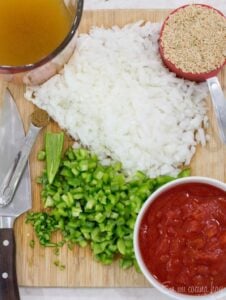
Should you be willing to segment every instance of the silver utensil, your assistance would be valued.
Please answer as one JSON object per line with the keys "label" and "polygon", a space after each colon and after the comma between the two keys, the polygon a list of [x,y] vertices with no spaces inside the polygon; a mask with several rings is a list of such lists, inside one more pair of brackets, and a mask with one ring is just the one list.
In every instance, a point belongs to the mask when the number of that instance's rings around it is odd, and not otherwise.
{"label": "silver utensil", "polygon": [[47,113],[41,109],[37,109],[31,116],[31,123],[23,144],[21,148],[18,152],[12,164],[8,170],[2,184],[0,184],[0,207],[3,207],[9,204],[12,200],[20,180],[28,159],[29,155],[37,136],[42,128],[48,124],[49,118]]}
{"label": "silver utensil", "polygon": [[[31,200],[31,183],[28,162],[25,162],[24,172],[17,189],[15,190],[13,200],[5,206],[0,208],[0,299],[9,300],[16,300],[20,299],[17,281],[15,258],[15,251],[16,251],[13,227],[15,219],[24,212],[31,208],[32,203]],[[25,136],[22,122],[15,103],[9,91],[7,90],[4,97],[2,107],[0,107],[0,141],[1,145],[0,150],[0,183],[3,182],[8,171],[15,162],[15,158],[24,142],[24,138]]]}
{"label": "silver utensil", "polygon": [[226,100],[222,89],[218,79],[217,77],[212,77],[208,79],[207,78],[207,82],[211,96],[213,105],[215,112],[218,124],[218,128],[220,137],[223,143],[226,144]]}

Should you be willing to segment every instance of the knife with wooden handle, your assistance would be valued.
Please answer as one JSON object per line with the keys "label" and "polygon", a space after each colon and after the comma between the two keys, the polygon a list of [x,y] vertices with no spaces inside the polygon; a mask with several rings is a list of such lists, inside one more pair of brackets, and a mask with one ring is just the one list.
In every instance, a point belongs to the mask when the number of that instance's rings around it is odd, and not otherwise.
{"label": "knife with wooden handle", "polygon": [[[26,161],[26,165],[19,183],[14,193],[12,201],[4,206],[0,207],[0,299],[9,300],[16,300],[20,299],[16,270],[16,249],[13,226],[14,226],[14,222],[17,217],[31,208],[31,183],[28,163]],[[0,184],[4,182],[6,175],[13,164],[25,140],[25,135],[22,121],[12,96],[7,89],[0,109],[0,145],[1,143],[0,151]]]}

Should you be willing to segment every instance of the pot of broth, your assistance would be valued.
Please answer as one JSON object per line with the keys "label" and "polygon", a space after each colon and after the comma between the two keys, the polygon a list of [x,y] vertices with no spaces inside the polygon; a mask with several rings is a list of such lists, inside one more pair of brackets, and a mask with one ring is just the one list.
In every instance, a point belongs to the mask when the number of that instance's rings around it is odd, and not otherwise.
{"label": "pot of broth", "polygon": [[6,1],[0,1],[0,37],[1,41],[0,48],[0,77],[5,80],[28,85],[34,85],[42,83],[52,76],[57,73],[68,60],[75,49],[76,43],[77,30],[82,16],[83,6],[83,0],[8,0]]}

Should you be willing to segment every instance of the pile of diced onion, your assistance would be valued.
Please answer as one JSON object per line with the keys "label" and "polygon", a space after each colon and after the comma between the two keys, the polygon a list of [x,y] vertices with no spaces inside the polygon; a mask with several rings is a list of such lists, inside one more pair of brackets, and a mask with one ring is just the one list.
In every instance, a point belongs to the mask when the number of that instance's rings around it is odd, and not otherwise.
{"label": "pile of diced onion", "polygon": [[199,141],[205,146],[206,138],[204,129],[207,123],[205,99],[207,93],[206,84],[197,84],[177,78],[164,67],[158,52],[158,41],[160,24],[155,24],[138,22],[138,23],[128,25],[123,28],[114,27],[110,29],[94,28],[87,34],[80,35],[75,53],[62,72],[56,75],[41,86],[27,88],[25,97],[48,112],[52,118],[56,120],[62,128],[66,129],[70,135],[84,146],[88,146],[98,155],[102,162],[107,164],[109,160],[122,162],[124,170],[130,175],[137,170],[141,170],[151,177],[163,174],[176,175],[183,164],[189,164]]}

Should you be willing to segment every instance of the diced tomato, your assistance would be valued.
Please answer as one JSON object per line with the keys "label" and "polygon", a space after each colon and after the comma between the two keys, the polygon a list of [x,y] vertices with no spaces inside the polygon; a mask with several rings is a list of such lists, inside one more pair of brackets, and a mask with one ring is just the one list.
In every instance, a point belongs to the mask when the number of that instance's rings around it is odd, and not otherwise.
{"label": "diced tomato", "polygon": [[[207,294],[212,292],[213,287],[220,288],[226,288],[226,192],[220,189],[210,185],[198,183],[190,183],[177,186],[158,196],[151,204],[143,218],[139,236],[139,244],[143,260],[149,270],[157,279],[168,287],[185,294],[197,295]],[[146,227],[146,233],[141,231]],[[149,222],[151,219],[151,227]]]}
{"label": "diced tomato", "polygon": [[192,248],[195,249],[202,249],[205,245],[205,241],[201,238],[196,238],[192,240],[189,240],[187,244],[187,245]]}
{"label": "diced tomato", "polygon": [[199,267],[198,265],[196,269],[197,273],[197,274],[206,275],[208,276],[209,274],[209,267],[206,265],[199,265]]}
{"label": "diced tomato", "polygon": [[226,246],[226,231],[224,231],[220,236],[220,238],[221,244]]}

